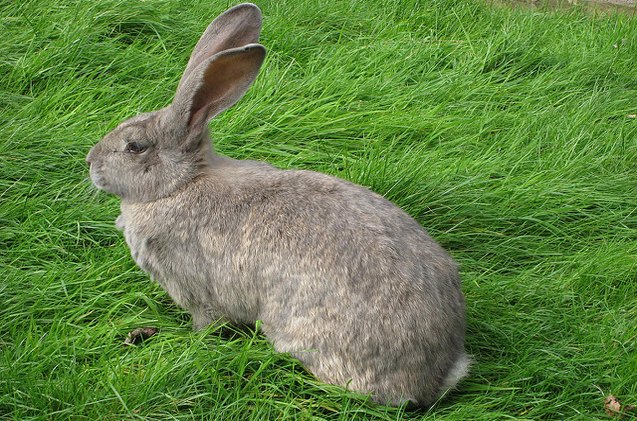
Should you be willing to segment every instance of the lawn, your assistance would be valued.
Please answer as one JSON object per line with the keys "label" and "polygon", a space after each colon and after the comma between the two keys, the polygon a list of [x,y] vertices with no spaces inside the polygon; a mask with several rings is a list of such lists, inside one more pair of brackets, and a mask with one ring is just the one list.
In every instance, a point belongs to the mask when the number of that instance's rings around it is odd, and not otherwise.
{"label": "lawn", "polygon": [[[120,201],[91,187],[84,158],[90,147],[123,118],[168,105],[193,46],[208,22],[233,3],[186,0],[22,1],[0,2],[0,406],[0,419],[255,419],[432,419],[436,420],[501,419],[605,419],[604,397],[613,394],[624,404],[637,405],[637,17],[581,9],[507,8],[480,2],[406,0],[366,1],[269,0],[258,3],[265,15],[261,41],[269,51],[261,74],[244,99],[210,124],[217,151],[235,158],[265,160],[278,167],[318,170],[365,185],[402,207],[422,224],[460,263],[467,304],[467,347],[475,361],[470,375],[456,390],[427,410],[383,407],[353,393],[317,382],[290,356],[277,354],[259,333],[214,328],[192,333],[188,316],[134,264],[122,236],[114,227]],[[138,346],[122,346],[128,332],[144,325],[159,328],[157,334]]]}

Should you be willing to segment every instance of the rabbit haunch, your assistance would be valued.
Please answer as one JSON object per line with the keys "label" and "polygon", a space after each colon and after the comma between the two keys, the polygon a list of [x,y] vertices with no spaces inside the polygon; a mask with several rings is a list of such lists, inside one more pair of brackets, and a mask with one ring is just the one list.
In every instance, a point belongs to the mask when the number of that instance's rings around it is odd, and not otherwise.
{"label": "rabbit haunch", "polygon": [[331,176],[304,170],[279,170],[265,163],[232,159],[215,154],[206,130],[208,121],[240,99],[256,77],[266,52],[257,42],[261,26],[261,10],[248,3],[231,8],[212,22],[196,45],[172,103],[164,109],[129,119],[103,138],[88,154],[91,178],[97,187],[121,197],[121,213],[115,225],[123,231],[135,262],[161,284],[176,303],[191,312],[195,330],[218,320],[253,325],[257,320],[277,351],[290,353],[319,379],[370,394],[377,402],[397,404],[407,401],[427,406],[466,375],[469,361],[464,351],[465,321],[464,302],[456,263],[413,218],[387,200],[365,188]]}

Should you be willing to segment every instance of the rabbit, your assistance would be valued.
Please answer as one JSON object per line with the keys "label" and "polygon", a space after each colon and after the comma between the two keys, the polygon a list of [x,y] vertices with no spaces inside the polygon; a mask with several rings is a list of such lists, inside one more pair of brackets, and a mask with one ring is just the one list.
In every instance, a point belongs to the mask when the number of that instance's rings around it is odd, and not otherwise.
{"label": "rabbit", "polygon": [[263,162],[233,159],[215,153],[208,131],[208,121],[237,102],[254,81],[265,56],[265,48],[258,43],[262,20],[260,8],[252,4],[239,4],[219,16],[208,26],[192,53],[171,104],[157,111],[141,114],[122,123],[91,148],[87,156],[91,180],[98,189],[121,197],[121,213],[115,224],[122,231],[135,262],[168,292],[173,301],[191,314],[194,330],[216,322],[255,326],[256,321],[277,352],[289,353],[320,381],[343,386],[367,395],[381,404],[428,406],[466,375],[471,361],[465,352],[465,305],[457,264],[407,213],[369,189],[335,177],[307,170],[281,170]]}

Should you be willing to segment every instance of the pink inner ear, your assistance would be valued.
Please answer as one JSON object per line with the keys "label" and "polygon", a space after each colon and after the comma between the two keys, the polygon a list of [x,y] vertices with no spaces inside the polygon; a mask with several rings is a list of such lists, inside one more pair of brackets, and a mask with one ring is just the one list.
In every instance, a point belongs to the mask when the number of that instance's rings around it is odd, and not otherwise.
{"label": "pink inner ear", "polygon": [[219,52],[258,41],[259,31],[260,27],[255,25],[246,27],[245,28],[239,27],[229,34],[222,34],[227,38],[223,38],[222,35],[212,34],[209,36],[217,42],[211,42],[202,46],[200,51],[196,51],[192,58],[188,64],[188,68],[195,68],[196,67],[208,58]]}
{"label": "pink inner ear", "polygon": [[217,56],[208,64],[203,73],[199,86],[196,90],[190,105],[190,117],[188,123],[190,128],[198,124],[202,124],[232,105],[241,98],[257,74],[264,55],[264,50],[260,49],[237,51],[231,54]]}
{"label": "pink inner ear", "polygon": [[[201,85],[197,90],[192,102],[190,109],[191,116],[188,124],[191,127],[196,124],[200,123],[211,118],[216,114],[215,110],[219,108],[223,103],[224,98],[228,96],[228,92],[232,85],[232,81],[223,66],[216,66],[214,61],[204,72]],[[222,69],[217,68],[222,67]]]}
{"label": "pink inner ear", "polygon": [[223,84],[223,72],[219,72],[215,62],[212,62],[204,72],[201,84],[197,90],[190,106],[190,119],[187,124],[191,127],[195,124],[200,123],[202,119],[205,119],[212,109],[215,104],[224,97],[228,90],[227,83]]}
{"label": "pink inner ear", "polygon": [[203,62],[219,52],[257,42],[259,38],[261,26],[261,11],[255,5],[246,3],[233,7],[215,19],[208,27],[199,40],[195,47],[179,84],[180,88],[183,85],[193,71]]}

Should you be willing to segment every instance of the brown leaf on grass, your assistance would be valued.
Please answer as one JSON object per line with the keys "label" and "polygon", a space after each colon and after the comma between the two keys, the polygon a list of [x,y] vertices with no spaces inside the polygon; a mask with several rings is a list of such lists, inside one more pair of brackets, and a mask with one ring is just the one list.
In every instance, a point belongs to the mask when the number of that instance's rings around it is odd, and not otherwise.
{"label": "brown leaf on grass", "polygon": [[153,327],[144,327],[140,328],[132,330],[134,331],[129,332],[124,342],[124,346],[129,346],[136,345],[140,343],[154,335],[158,332],[158,329]]}
{"label": "brown leaf on grass", "polygon": [[622,405],[616,397],[612,395],[608,395],[605,399],[605,411],[607,415],[615,417],[619,417],[630,412],[637,410],[637,407],[632,405]]}
{"label": "brown leaf on grass", "polygon": [[617,398],[612,395],[610,395],[605,398],[605,410],[606,414],[612,416],[617,415],[620,413],[621,409],[621,405]]}

